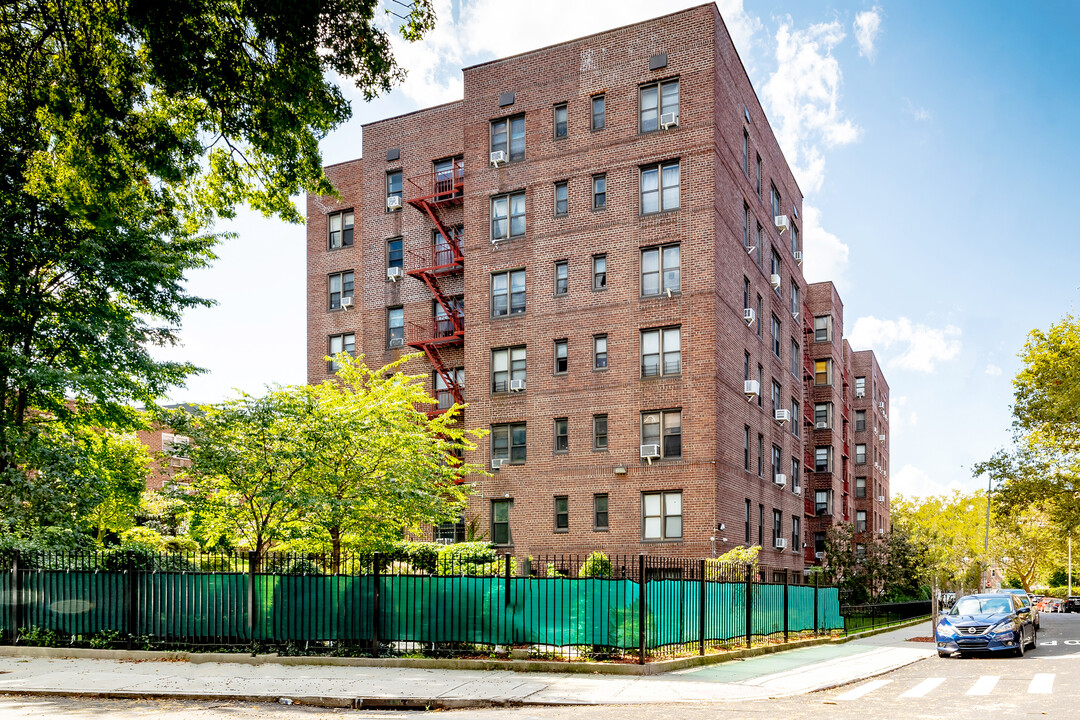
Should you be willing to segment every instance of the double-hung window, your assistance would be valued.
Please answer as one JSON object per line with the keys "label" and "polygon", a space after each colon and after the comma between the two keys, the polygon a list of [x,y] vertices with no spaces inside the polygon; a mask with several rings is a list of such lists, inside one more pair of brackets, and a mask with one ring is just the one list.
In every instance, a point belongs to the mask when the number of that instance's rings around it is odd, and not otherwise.
{"label": "double-hung window", "polygon": [[678,209],[680,205],[680,162],[676,160],[642,167],[640,173],[641,201],[641,214],[646,215]]}
{"label": "double-hung window", "polygon": [[554,501],[554,528],[555,532],[567,532],[569,527],[568,496],[555,496]]}
{"label": "double-hung window", "polygon": [[511,381],[526,381],[526,347],[492,349],[492,392],[499,393],[509,391]]}
{"label": "double-hung window", "polygon": [[565,339],[555,340],[554,347],[554,370],[555,374],[564,374],[568,372],[568,341]]}
{"label": "double-hung window", "polygon": [[396,268],[403,269],[403,238],[392,238],[387,241],[387,268]]}
{"label": "double-hung window", "polygon": [[355,352],[355,335],[352,333],[335,335],[329,337],[328,346],[330,360],[328,364],[328,371],[332,373],[340,369],[340,366],[334,358],[339,354],[343,352],[353,356]]}
{"label": "double-hung window", "polygon": [[791,550],[794,552],[801,552],[802,545],[801,540],[801,524],[799,516],[792,516],[791,519],[792,526],[791,545]]}
{"label": "double-hung window", "polygon": [[815,472],[830,472],[832,468],[832,446],[817,446],[815,449]]}
{"label": "double-hung window", "polygon": [[800,249],[799,236],[799,230],[793,223],[790,228],[790,232],[791,234],[790,239],[791,251],[793,255]]}
{"label": "double-hung window", "polygon": [[511,464],[523,464],[526,460],[526,423],[512,423],[508,424],[493,425],[491,429],[492,447],[492,459],[508,459]]}
{"label": "double-hung window", "polygon": [[680,244],[674,244],[666,246],[641,250],[641,295],[646,296],[658,295],[667,292],[679,292],[681,289]]}
{"label": "double-hung window", "polygon": [[775,315],[771,315],[771,329],[772,349],[776,358],[781,358],[782,356],[781,340],[782,328],[780,320]]}
{"label": "double-hung window", "polygon": [[762,160],[759,153],[756,157],[756,170],[755,187],[758,198],[761,198],[762,188]]}
{"label": "double-hung window", "polygon": [[783,536],[782,527],[782,515],[781,510],[773,509],[772,513],[773,517],[772,528],[773,546],[775,547]]}
{"label": "double-hung window", "polygon": [[856,523],[855,532],[865,532],[867,529],[867,519],[865,510],[858,510],[856,513]]}
{"label": "double-hung window", "polygon": [[525,270],[514,270],[492,274],[492,317],[498,317],[524,313],[526,308],[525,281]]}
{"label": "double-hung window", "polygon": [[523,191],[494,197],[491,202],[491,239],[496,240],[503,240],[524,236],[526,226],[525,203],[525,193]]}
{"label": "double-hung window", "polygon": [[749,149],[750,141],[748,132],[744,130],[744,134],[742,148],[743,169],[746,176],[749,177]]}
{"label": "double-hung window", "polygon": [[491,144],[490,148],[492,152],[503,151],[510,162],[523,160],[525,156],[525,118],[523,114],[515,117],[496,120],[491,122]]}
{"label": "double-hung window", "polygon": [[555,271],[555,286],[554,291],[556,295],[565,295],[568,291],[568,261],[560,261],[555,263],[554,269]]}
{"label": "double-hung window", "polygon": [[865,498],[867,495],[867,478],[863,477],[857,477],[855,485],[855,498]]}
{"label": "double-hung window", "polygon": [[791,432],[797,437],[799,437],[800,433],[801,420],[800,413],[801,406],[798,400],[792,397],[791,402]]}
{"label": "double-hung window", "polygon": [[819,516],[832,515],[831,490],[815,490],[815,515]]}
{"label": "double-hung window", "polygon": [[601,290],[606,288],[607,272],[606,255],[595,255],[593,258],[593,290]]}
{"label": "double-hung window", "polygon": [[[403,183],[401,170],[395,170],[386,173],[387,198],[395,197],[400,201],[403,197]],[[401,209],[401,204],[396,208],[390,208],[388,202],[387,209],[388,213]]]}
{"label": "double-hung window", "polygon": [[816,316],[814,319],[814,342],[827,342],[831,341],[832,335],[831,331],[832,327],[831,316]]}
{"label": "double-hung window", "polygon": [[814,412],[815,429],[830,429],[832,426],[832,403],[816,403]]}
{"label": "double-hung window", "polygon": [[558,139],[567,137],[567,105],[565,103],[554,106],[553,115],[554,137]]}
{"label": "double-hung window", "polygon": [[867,459],[866,444],[856,444],[855,449],[855,465],[861,465],[866,464]]}
{"label": "double-hung window", "polygon": [[771,449],[772,467],[773,478],[783,473],[782,456],[782,451],[780,447],[774,444]]}
{"label": "double-hung window", "polygon": [[641,331],[641,369],[642,377],[676,375],[681,373],[681,328],[677,327],[646,330]]}
{"label": "double-hung window", "polygon": [[800,474],[801,464],[798,459],[793,457],[791,460],[791,480],[792,490],[797,493],[800,493],[801,483],[801,476]]}
{"label": "double-hung window", "polygon": [[343,272],[341,273],[331,274],[328,279],[329,301],[329,309],[334,310],[342,307],[342,298],[353,298],[354,276],[353,272]]}
{"label": "double-hung window", "polygon": [[592,177],[592,205],[593,209],[602,209],[606,208],[606,174],[597,174]]}
{"label": "double-hung window", "polygon": [[645,133],[660,129],[661,115],[673,113],[677,120],[679,112],[679,80],[675,79],[645,85],[640,88],[640,132]]}
{"label": "double-hung window", "polygon": [[402,307],[387,308],[387,347],[399,346],[403,344],[404,336],[404,312]]}
{"label": "double-hung window", "polygon": [[660,449],[661,458],[680,458],[682,454],[681,432],[682,428],[681,417],[681,410],[667,410],[641,413],[641,445],[658,445]]}
{"label": "double-hung window", "polygon": [[607,414],[599,414],[593,416],[593,450],[608,450],[608,418]]}
{"label": "double-hung window", "polygon": [[793,339],[791,339],[789,365],[790,372],[797,377],[799,374],[799,368],[801,357],[799,344]]}
{"label": "double-hung window", "polygon": [[814,361],[815,375],[815,385],[823,386],[832,384],[831,371],[831,359],[819,359]]}
{"label": "double-hung window", "polygon": [[[455,403],[455,398],[453,393],[442,373],[436,371],[434,374],[433,386],[434,386],[438,410],[444,410],[449,408]],[[450,380],[461,390],[464,386],[464,368],[455,368],[449,372]]]}
{"label": "double-hung window", "polygon": [[568,418],[556,418],[554,421],[554,452],[559,453],[564,453],[568,452]]}
{"label": "double-hung window", "polygon": [[782,214],[781,205],[781,197],[775,185],[771,185],[770,194],[770,205],[773,217],[777,217]]}
{"label": "double-hung window", "polygon": [[591,129],[594,131],[604,129],[605,125],[606,103],[605,96],[601,94],[592,97],[590,101],[591,113]]}
{"label": "double-hung window", "polygon": [[782,388],[781,384],[773,380],[771,384],[771,390],[772,410],[775,417],[775,411],[783,408],[781,396],[782,396]]}
{"label": "double-hung window", "polygon": [[609,529],[609,497],[607,493],[594,494],[594,530],[602,531]]}
{"label": "double-hung window", "polygon": [[682,538],[682,494],[680,490],[675,492],[665,492],[643,493],[642,498],[642,521],[643,525],[642,536],[645,541],[677,540]]}
{"label": "double-hung window", "polygon": [[328,241],[330,249],[334,249],[353,245],[354,215],[351,210],[342,212],[330,214],[328,217]]}
{"label": "double-hung window", "polygon": [[593,367],[596,371],[608,368],[608,357],[607,334],[594,336],[593,341]]}
{"label": "double-hung window", "polygon": [[554,213],[558,216],[566,215],[568,212],[568,184],[565,180],[554,184]]}
{"label": "double-hung window", "polygon": [[509,522],[509,513],[512,502],[511,500],[492,500],[491,535],[493,544],[502,546],[509,545],[511,541]]}
{"label": "double-hung window", "polygon": [[866,410],[855,410],[855,432],[861,432],[866,430]]}
{"label": "double-hung window", "polygon": [[796,282],[792,279],[790,286],[790,307],[793,318],[797,319],[800,310],[799,293],[799,288]]}

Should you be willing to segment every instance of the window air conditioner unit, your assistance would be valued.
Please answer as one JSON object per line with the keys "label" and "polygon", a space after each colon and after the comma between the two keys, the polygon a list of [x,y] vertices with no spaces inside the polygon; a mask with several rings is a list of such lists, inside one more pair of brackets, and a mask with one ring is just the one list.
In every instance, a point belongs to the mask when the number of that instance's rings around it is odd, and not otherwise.
{"label": "window air conditioner unit", "polygon": [[781,275],[773,273],[770,277],[770,283],[774,289],[778,289],[781,284]]}
{"label": "window air conditioner unit", "polygon": [[814,557],[819,560],[824,558],[824,552],[820,551],[816,552],[815,551]]}
{"label": "window air conditioner unit", "polygon": [[340,299],[340,305],[343,309],[347,309],[353,305],[353,296],[345,296]]}
{"label": "window air conditioner unit", "polygon": [[792,314],[793,320],[797,321],[800,313],[798,311],[794,311]]}
{"label": "window air conditioner unit", "polygon": [[883,401],[879,401],[878,404],[879,409],[883,409],[882,410],[885,408],[885,404]]}
{"label": "window air conditioner unit", "polygon": [[828,423],[825,421],[820,421],[815,423],[815,429],[828,429]]}
{"label": "window air conditioner unit", "polygon": [[801,495],[801,486],[794,486],[792,492],[796,495]]}
{"label": "window air conditioner unit", "polygon": [[506,152],[501,150],[497,151],[490,152],[490,164],[496,167],[507,162]]}
{"label": "window air conditioner unit", "polygon": [[509,392],[523,392],[526,388],[526,380],[511,380],[509,386]]}
{"label": "window air conditioner unit", "polygon": [[744,393],[749,401],[758,396],[760,391],[760,383],[756,380],[744,380]]}
{"label": "window air conditioner unit", "polygon": [[395,282],[403,277],[403,272],[402,268],[398,267],[391,267],[387,269],[387,279],[390,281]]}
{"label": "window air conditioner unit", "polygon": [[774,217],[774,224],[776,228],[779,233],[783,233],[783,231],[787,230],[789,226],[789,221],[787,215],[779,215]]}
{"label": "window air conditioner unit", "polygon": [[794,251],[794,258],[797,264],[802,264],[803,256],[802,251]]}
{"label": "window air conditioner unit", "polygon": [[778,409],[774,411],[774,418],[777,422],[782,424],[790,421],[790,410],[786,409]]}
{"label": "window air conditioner unit", "polygon": [[386,202],[386,206],[388,210],[397,210],[401,208],[401,197],[394,195],[387,197]]}
{"label": "window air conditioner unit", "polygon": [[491,461],[491,470],[499,470],[508,460],[504,458],[493,458]]}
{"label": "window air conditioner unit", "polygon": [[886,440],[886,436],[884,434],[880,434],[882,435],[879,435],[879,440],[883,442]]}
{"label": "window air conditioner unit", "polygon": [[756,318],[755,310],[751,308],[745,308],[743,318],[748,326],[752,324]]}
{"label": "window air conditioner unit", "polygon": [[774,544],[775,548],[780,549],[786,549],[787,545],[787,538],[774,538]]}
{"label": "window air conditioner unit", "polygon": [[643,459],[654,459],[660,457],[660,446],[656,444],[640,445],[640,457]]}
{"label": "window air conditioner unit", "polygon": [[774,483],[778,486],[782,487],[786,486],[787,482],[787,478],[786,474],[780,473],[774,474]]}
{"label": "window air conditioner unit", "polygon": [[878,502],[885,502],[885,496],[878,496]]}
{"label": "window air conditioner unit", "polygon": [[389,348],[398,348],[403,347],[404,343],[404,338],[391,338],[389,342]]}
{"label": "window air conditioner unit", "polygon": [[881,535],[885,534],[884,533],[884,529],[883,528],[879,528],[878,530],[878,534]]}
{"label": "window air conditioner unit", "polygon": [[858,388],[855,392],[855,396],[856,398],[860,398],[865,397],[865,390],[858,390]]}
{"label": "window air conditioner unit", "polygon": [[661,129],[667,129],[678,126],[678,114],[673,112],[669,113],[662,113],[660,119],[660,125]]}

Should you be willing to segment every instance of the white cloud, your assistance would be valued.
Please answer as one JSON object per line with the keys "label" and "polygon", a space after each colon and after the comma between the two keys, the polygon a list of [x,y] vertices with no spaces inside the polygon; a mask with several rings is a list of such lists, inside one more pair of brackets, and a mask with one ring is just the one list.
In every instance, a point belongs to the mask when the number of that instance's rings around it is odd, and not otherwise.
{"label": "white cloud", "polygon": [[831,52],[846,36],[839,21],[816,24],[802,30],[792,30],[790,19],[778,28],[776,36],[776,58],[779,66],[762,88],[762,95],[769,106],[778,140],[804,193],[810,194],[820,189],[824,179],[825,162],[820,145],[830,148],[855,142],[859,138],[860,130],[854,123],[844,117],[838,106],[842,76],[839,64]]}
{"label": "white cloud", "polygon": [[803,204],[803,245],[804,259],[803,270],[805,278],[811,283],[831,280],[842,290],[844,286],[843,276],[849,264],[849,247],[836,236],[823,228],[820,221],[820,209],[808,203]]}
{"label": "white cloud", "polygon": [[849,336],[851,345],[857,349],[872,348],[881,356],[886,356],[885,365],[909,370],[930,373],[934,371],[936,363],[948,361],[956,357],[961,351],[960,328],[950,325],[940,329],[914,323],[902,316],[898,321],[878,319],[872,316],[858,318]]}
{"label": "white cloud", "polygon": [[905,428],[917,426],[918,422],[918,416],[915,410],[908,410],[908,396],[892,396],[889,400],[889,407],[890,411],[889,420],[890,429],[895,433],[900,431]]}
{"label": "white cloud", "polygon": [[988,364],[985,370],[985,374],[991,376],[999,376],[1003,374],[1002,368],[993,364]]}
{"label": "white cloud", "polygon": [[875,41],[880,31],[882,22],[881,11],[880,7],[875,7],[870,10],[858,13],[855,18],[854,25],[854,33],[859,49],[859,54],[872,60],[876,52]]}
{"label": "white cloud", "polygon": [[906,463],[900,470],[892,473],[890,479],[890,489],[894,495],[901,494],[907,497],[924,497],[940,495],[949,495],[955,490],[969,490],[955,478],[946,483],[932,478],[921,469]]}
{"label": "white cloud", "polygon": [[917,121],[922,122],[930,120],[933,117],[929,110],[920,106],[916,106],[909,98],[905,97],[904,100],[904,112],[909,115]]}

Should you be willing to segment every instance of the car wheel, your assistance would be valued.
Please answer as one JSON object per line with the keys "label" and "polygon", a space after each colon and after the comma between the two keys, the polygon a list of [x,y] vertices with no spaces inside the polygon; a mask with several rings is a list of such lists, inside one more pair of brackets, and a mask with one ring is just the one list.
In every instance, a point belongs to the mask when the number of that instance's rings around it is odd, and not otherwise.
{"label": "car wheel", "polygon": [[1023,637],[1023,633],[1022,628],[1018,633],[1017,647],[1014,651],[1015,657],[1023,657],[1025,652],[1025,647],[1026,643]]}
{"label": "car wheel", "polygon": [[1033,630],[1031,635],[1029,649],[1033,650],[1037,649],[1037,643],[1038,627],[1035,627]]}
{"label": "car wheel", "polygon": [[938,656],[941,658],[950,658],[952,654],[952,653],[945,651],[938,651]]}

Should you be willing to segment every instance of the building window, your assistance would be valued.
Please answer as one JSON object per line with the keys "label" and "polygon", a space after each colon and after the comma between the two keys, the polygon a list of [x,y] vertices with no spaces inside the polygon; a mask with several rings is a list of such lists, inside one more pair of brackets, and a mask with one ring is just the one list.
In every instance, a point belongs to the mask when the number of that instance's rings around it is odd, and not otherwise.
{"label": "building window", "polygon": [[590,101],[591,109],[591,128],[593,131],[605,129],[605,106],[606,104],[604,95],[597,95],[592,97]]}
{"label": "building window", "polygon": [[782,533],[782,514],[780,510],[774,509],[772,510],[773,518],[772,528],[773,532],[773,546],[775,547],[783,536]]}
{"label": "building window", "polygon": [[643,528],[643,539],[647,541],[654,541],[677,540],[682,538],[682,496],[681,491],[668,492],[643,493],[642,498]]}
{"label": "building window", "polygon": [[791,404],[791,432],[797,437],[799,437],[801,421],[800,412],[801,407],[799,401],[792,397]]}
{"label": "building window", "polygon": [[855,410],[855,432],[861,432],[866,430],[866,410]]}
{"label": "building window", "polygon": [[354,216],[351,210],[328,215],[329,248],[334,249],[353,245],[353,222]]}
{"label": "building window", "polygon": [[353,272],[344,272],[330,275],[328,279],[329,303],[329,309],[334,310],[342,307],[342,298],[353,298],[354,276]]}
{"label": "building window", "polygon": [[771,408],[775,418],[775,411],[783,408],[781,399],[782,391],[782,386],[777,382],[774,379],[771,384],[771,399],[772,403]]}
{"label": "building window", "polygon": [[764,463],[763,457],[764,455],[764,435],[759,433],[757,439],[757,473],[760,477],[764,477],[764,471],[763,473]]}
{"label": "building window", "polygon": [[832,334],[831,331],[832,327],[831,316],[816,316],[814,319],[814,342],[830,342]]}
{"label": "building window", "polygon": [[781,340],[782,328],[780,320],[773,314],[771,317],[771,327],[772,349],[777,358],[782,358]]}
{"label": "building window", "polygon": [[775,185],[771,185],[770,192],[770,204],[773,217],[777,217],[783,214],[781,208],[781,197]]}
{"label": "building window", "polygon": [[858,510],[856,513],[856,523],[855,532],[865,532],[867,528],[866,511],[864,510]]}
{"label": "building window", "polygon": [[606,255],[595,255],[593,258],[593,279],[592,286],[593,290],[601,290],[606,288]]}
{"label": "building window", "polygon": [[798,378],[800,360],[801,356],[799,344],[793,339],[791,339],[789,366],[790,372]]}
{"label": "building window", "polygon": [[[758,385],[759,389],[763,387],[763,368],[760,363],[757,368],[757,377]],[[759,407],[763,407],[762,395],[759,391],[758,396],[758,401],[757,403]]]}
{"label": "building window", "polygon": [[645,133],[658,130],[660,126],[660,116],[664,114],[673,113],[678,117],[679,109],[679,79],[674,79],[663,82],[646,85],[640,88],[640,132]]}
{"label": "building window", "polygon": [[863,543],[856,543],[855,548],[855,555],[856,561],[861,562],[865,560],[866,552],[866,545]]}
{"label": "building window", "polygon": [[796,282],[793,279],[790,285],[790,307],[793,318],[797,320],[800,308],[799,295],[799,288]]}
{"label": "building window", "polygon": [[521,423],[494,425],[491,428],[492,448],[492,459],[508,459],[511,464],[523,464],[526,460],[526,423]]}
{"label": "building window", "polygon": [[568,184],[565,180],[554,185],[554,209],[555,215],[560,216],[568,214]]}
{"label": "building window", "polygon": [[606,173],[592,176],[592,205],[593,209],[602,209],[606,208]]}
{"label": "building window", "polygon": [[564,374],[568,372],[568,341],[564,339],[554,341],[554,370],[555,374]]}
{"label": "building window", "polygon": [[665,375],[676,375],[681,373],[681,331],[679,327],[641,331],[641,367],[642,377],[648,377]]}
{"label": "building window", "polygon": [[598,335],[593,337],[593,365],[596,370],[606,369],[608,365],[607,335]]}
{"label": "building window", "polygon": [[797,516],[792,516],[791,521],[792,532],[791,539],[791,548],[793,552],[797,552],[801,551],[802,544],[801,539],[801,527],[800,518]]}
{"label": "building window", "polygon": [[824,553],[825,549],[826,533],[822,531],[814,532],[814,539],[813,541],[814,545],[815,557],[820,558]]}
{"label": "building window", "polygon": [[816,516],[831,515],[831,491],[827,490],[815,490],[815,505],[814,507]]}
{"label": "building window", "polygon": [[387,241],[387,268],[403,268],[403,242],[402,238],[394,238]]}
{"label": "building window", "polygon": [[496,120],[491,122],[491,152],[502,151],[506,154],[507,159],[512,162],[525,159],[525,118],[523,114],[515,117]]}
{"label": "building window", "polygon": [[832,446],[817,446],[815,449],[815,472],[831,472],[832,468]]}
{"label": "building window", "polygon": [[790,242],[792,254],[798,252],[800,247],[799,238],[799,230],[793,223],[790,228]]}
{"label": "building window", "polygon": [[554,452],[559,453],[564,453],[568,452],[568,418],[556,418],[554,422]]}
{"label": "building window", "polygon": [[[455,398],[442,373],[435,371],[434,376],[433,385],[437,402],[437,408],[440,410],[445,410],[451,407],[455,403]],[[464,388],[464,368],[456,368],[450,371],[451,381],[459,388]]]}
{"label": "building window", "polygon": [[855,449],[855,465],[861,465],[866,464],[866,444],[856,444]]}
{"label": "building window", "polygon": [[496,317],[524,313],[526,308],[525,281],[525,270],[515,270],[492,274],[492,316]]}
{"label": "building window", "polygon": [[605,414],[593,415],[593,449],[606,451],[608,448],[608,416]]}
{"label": "building window", "polygon": [[641,190],[641,213],[645,215],[678,209],[680,205],[680,165],[678,160],[642,167],[640,172]]}
{"label": "building window", "polygon": [[557,139],[567,137],[567,104],[555,105],[553,110],[554,137]]}
{"label": "building window", "polygon": [[750,300],[750,283],[749,279],[744,276],[744,293],[743,297],[744,303],[743,302],[744,309],[751,309]]}
{"label": "building window", "polygon": [[499,393],[509,391],[510,387],[509,383],[513,381],[526,381],[526,347],[492,349],[492,392]]}
{"label": "building window", "polygon": [[760,504],[758,506],[757,535],[758,545],[763,547],[764,533],[763,535],[764,521],[764,505]]}
{"label": "building window", "polygon": [[745,502],[744,529],[744,541],[747,546],[750,544],[752,535],[751,534],[751,501],[747,498]]}
{"label": "building window", "polygon": [[831,359],[820,359],[814,361],[815,375],[815,385],[824,386],[831,385]]}
{"label": "building window", "polygon": [[568,291],[568,265],[567,261],[560,261],[555,263],[555,270],[554,274],[555,280],[555,287],[554,291],[556,295],[565,295]]}
{"label": "building window", "polygon": [[334,358],[339,354],[343,352],[351,356],[355,354],[355,335],[351,333],[330,336],[328,341],[329,355],[331,359],[328,364],[328,371],[332,373],[336,372],[341,368]]}
{"label": "building window", "polygon": [[759,153],[756,157],[756,174],[755,185],[757,196],[761,199],[762,189],[762,160]]}
{"label": "building window", "polygon": [[554,532],[567,532],[569,527],[568,496],[554,496]]}
{"label": "building window", "polygon": [[760,223],[756,223],[756,261],[759,268],[762,268],[762,257],[765,246],[763,228]]}
{"label": "building window", "polygon": [[743,223],[743,232],[744,246],[749,254],[753,249],[751,244],[750,229],[750,209],[748,204],[744,202]]}
{"label": "building window", "polygon": [[780,447],[773,444],[771,449],[772,463],[772,471],[774,479],[783,472],[782,461],[782,451]]}
{"label": "building window", "polygon": [[402,307],[387,308],[387,347],[398,346],[402,345],[404,341],[404,313]]}
{"label": "building window", "polygon": [[749,426],[744,426],[744,470],[749,473],[751,469],[751,431]]}
{"label": "building window", "polygon": [[434,527],[433,538],[434,542],[441,544],[451,544],[465,541],[466,535],[466,525],[464,517],[460,516],[455,522],[444,522]]}
{"label": "building window", "polygon": [[832,426],[832,403],[815,403],[814,415],[815,429],[830,429]]}
{"label": "building window", "polygon": [[594,494],[594,510],[593,514],[594,518],[594,530],[608,530],[609,526],[609,515],[608,511],[609,503],[609,498],[607,494]]}
{"label": "building window", "polygon": [[[391,171],[386,174],[387,198],[395,197],[400,200],[403,196],[403,191],[402,170]],[[390,209],[388,203],[387,211],[392,213],[396,209]],[[398,210],[402,206],[399,205]]]}
{"label": "building window", "polygon": [[646,249],[641,251],[641,295],[646,296],[652,296],[668,292],[679,292],[681,288],[681,275],[680,244],[675,244],[662,247]]}
{"label": "building window", "polygon": [[744,351],[744,380],[750,380],[751,378],[750,372],[751,364],[751,360],[749,352]]}
{"label": "building window", "polygon": [[504,240],[510,238],[519,237],[525,234],[526,221],[525,214],[525,192],[516,193],[494,197],[491,202],[491,231],[493,240]]}
{"label": "building window", "polygon": [[[779,276],[782,270],[782,262],[780,257],[776,250],[772,248],[771,252],[770,267],[771,274]],[[774,289],[779,295],[781,291],[779,284]]]}
{"label": "building window", "polygon": [[744,136],[743,138],[742,153],[744,174],[749,178],[749,149],[750,141],[748,132],[744,130]]}
{"label": "building window", "polygon": [[494,500],[492,503],[492,517],[491,528],[492,542],[496,545],[511,545],[511,540],[509,521],[509,512],[513,501],[507,500]]}
{"label": "building window", "polygon": [[864,477],[857,477],[855,485],[855,498],[866,498],[867,483],[867,479]]}
{"label": "building window", "polygon": [[791,480],[792,490],[798,492],[801,487],[801,464],[799,460],[793,457],[791,460]]}
{"label": "building window", "polygon": [[641,413],[641,445],[659,445],[661,457],[666,459],[682,457],[681,428],[681,410],[667,410]]}
{"label": "building window", "polygon": [[757,303],[756,317],[757,319],[757,334],[759,338],[762,338],[763,318],[763,301],[761,295],[757,295],[756,299]]}
{"label": "building window", "polygon": [[856,377],[855,382],[855,397],[860,398],[865,396],[865,389],[866,381],[865,377]]}

